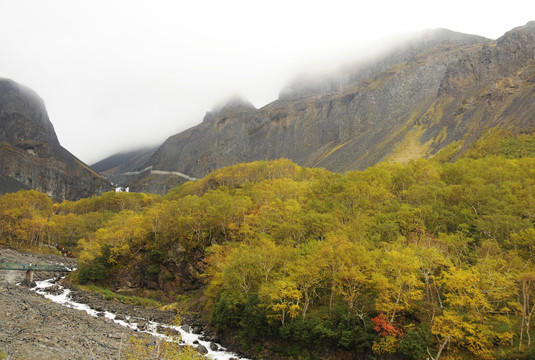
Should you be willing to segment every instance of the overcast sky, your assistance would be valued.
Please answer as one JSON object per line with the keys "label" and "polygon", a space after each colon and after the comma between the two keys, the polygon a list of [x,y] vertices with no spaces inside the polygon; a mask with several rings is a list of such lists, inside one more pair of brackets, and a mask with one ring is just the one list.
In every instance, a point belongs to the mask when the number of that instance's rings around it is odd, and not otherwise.
{"label": "overcast sky", "polygon": [[449,0],[441,3],[427,0],[307,1],[278,0],[264,1],[238,0],[234,1],[88,0],[0,0],[0,77],[10,78],[35,90],[44,100],[61,144],[84,162],[91,164],[115,152],[163,142],[166,138],[201,122],[206,112],[233,95],[240,94],[259,108],[276,99],[281,88],[293,78],[304,72],[326,72],[374,51],[390,39],[416,31],[440,27],[495,39],[507,31],[535,19],[535,1]]}

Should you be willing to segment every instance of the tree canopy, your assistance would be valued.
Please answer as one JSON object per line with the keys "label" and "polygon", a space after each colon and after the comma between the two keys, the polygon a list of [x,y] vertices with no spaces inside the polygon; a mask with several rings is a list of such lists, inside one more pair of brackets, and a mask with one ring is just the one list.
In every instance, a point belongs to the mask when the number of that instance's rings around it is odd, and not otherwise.
{"label": "tree canopy", "polygon": [[[337,174],[324,170],[302,168],[287,160],[242,164],[219,170],[200,180],[184,184],[164,196],[130,193],[109,193],[89,199],[55,204],[45,195],[30,190],[0,197],[0,236],[10,246],[60,243],[73,248],[79,259],[78,282],[120,283],[123,271],[152,279],[162,290],[182,292],[188,290],[184,283],[203,289],[206,313],[216,330],[232,332],[251,352],[259,339],[272,339],[274,350],[285,356],[316,354],[335,349],[382,354],[396,353],[415,359],[465,356],[485,359],[526,357],[533,353],[531,322],[535,307],[535,160],[530,153],[531,138],[523,137],[519,144],[505,137],[503,149],[480,157],[479,147],[454,163],[422,159],[403,164],[380,164],[361,172]],[[177,264],[188,264],[188,278],[178,276]]]}

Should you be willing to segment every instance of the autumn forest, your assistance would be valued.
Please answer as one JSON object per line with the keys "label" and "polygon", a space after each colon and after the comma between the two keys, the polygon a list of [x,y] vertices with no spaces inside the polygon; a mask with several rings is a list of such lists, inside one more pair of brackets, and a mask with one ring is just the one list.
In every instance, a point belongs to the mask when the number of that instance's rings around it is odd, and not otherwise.
{"label": "autumn forest", "polygon": [[73,202],[54,203],[47,195],[31,190],[0,196],[0,236],[2,244],[21,249],[58,244],[73,251],[80,268],[71,275],[73,283],[94,285],[116,291],[129,288],[148,290],[162,305],[188,298],[216,331],[231,338],[253,355],[265,348],[286,358],[335,358],[341,353],[365,354],[379,358],[391,354],[408,359],[535,359],[535,334],[532,321],[535,310],[535,136],[529,133],[513,136],[495,131],[459,156],[460,144],[453,143],[429,160],[414,160],[404,164],[381,163],[362,172],[332,173],[322,169],[301,167],[288,160],[260,161],[217,170],[204,178],[173,189],[166,196],[111,192]]}

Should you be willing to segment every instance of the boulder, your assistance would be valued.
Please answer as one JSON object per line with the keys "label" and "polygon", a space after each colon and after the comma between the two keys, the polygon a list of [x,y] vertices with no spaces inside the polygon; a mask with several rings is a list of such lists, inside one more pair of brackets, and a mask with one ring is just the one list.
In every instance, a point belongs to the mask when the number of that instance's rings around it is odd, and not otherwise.
{"label": "boulder", "polygon": [[183,330],[188,333],[192,332],[191,331],[191,327],[187,324],[184,324],[181,326],[182,330]]}
{"label": "boulder", "polygon": [[208,352],[207,348],[201,344],[199,344],[198,346],[197,344],[196,350],[201,354],[206,355]]}

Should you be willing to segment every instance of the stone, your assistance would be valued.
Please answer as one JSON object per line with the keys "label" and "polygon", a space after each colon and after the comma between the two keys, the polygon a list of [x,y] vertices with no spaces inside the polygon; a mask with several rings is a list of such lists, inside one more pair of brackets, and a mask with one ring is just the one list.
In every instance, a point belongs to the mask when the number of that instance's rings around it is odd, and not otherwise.
{"label": "stone", "polygon": [[196,348],[196,349],[200,354],[204,355],[208,353],[208,349],[204,346],[202,344],[198,344]]}
{"label": "stone", "polygon": [[163,333],[169,336],[179,336],[180,334],[181,333],[177,330],[172,328],[165,328],[165,329]]}

